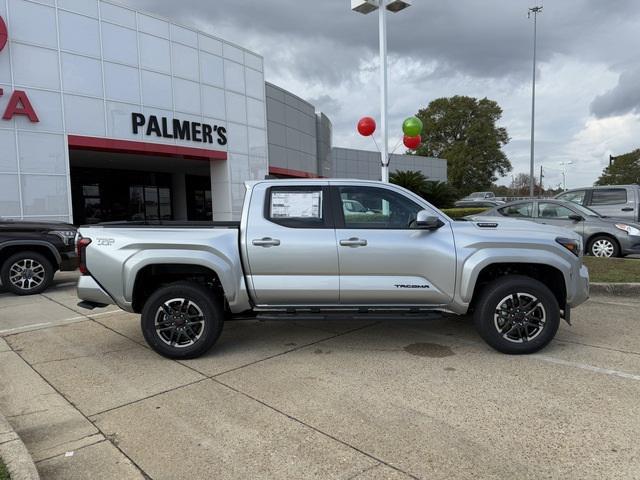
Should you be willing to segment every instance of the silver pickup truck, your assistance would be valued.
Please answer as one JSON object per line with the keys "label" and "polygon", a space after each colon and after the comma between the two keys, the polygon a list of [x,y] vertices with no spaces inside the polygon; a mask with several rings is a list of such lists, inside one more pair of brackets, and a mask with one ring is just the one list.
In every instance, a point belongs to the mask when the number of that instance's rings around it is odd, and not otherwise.
{"label": "silver pickup truck", "polygon": [[112,303],[129,312],[141,313],[141,327],[147,343],[160,354],[172,358],[192,358],[204,354],[217,341],[226,320],[261,317],[323,318],[424,316],[426,312],[440,311],[462,315],[472,312],[477,331],[487,343],[504,354],[528,354],[543,348],[555,337],[561,317],[569,322],[571,309],[589,298],[589,274],[581,259],[581,238],[569,230],[507,219],[487,222],[453,221],[422,198],[396,185],[354,180],[267,180],[247,183],[242,216],[240,223],[141,225],[128,223],[81,227],[77,240],[82,275],[78,284],[79,305],[88,309]]}

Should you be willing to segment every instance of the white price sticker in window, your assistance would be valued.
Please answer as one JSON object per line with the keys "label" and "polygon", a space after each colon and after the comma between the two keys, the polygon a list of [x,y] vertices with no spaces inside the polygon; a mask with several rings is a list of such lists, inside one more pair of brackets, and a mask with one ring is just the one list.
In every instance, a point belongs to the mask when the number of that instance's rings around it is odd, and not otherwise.
{"label": "white price sticker in window", "polygon": [[322,208],[322,191],[310,192],[293,192],[295,191],[279,192],[272,192],[271,201],[271,218],[313,218],[320,219]]}

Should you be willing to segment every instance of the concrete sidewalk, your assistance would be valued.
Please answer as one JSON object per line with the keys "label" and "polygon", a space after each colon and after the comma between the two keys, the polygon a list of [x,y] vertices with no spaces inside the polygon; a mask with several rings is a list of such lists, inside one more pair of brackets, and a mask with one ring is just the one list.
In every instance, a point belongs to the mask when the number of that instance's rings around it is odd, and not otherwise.
{"label": "concrete sidewalk", "polygon": [[[136,316],[118,312],[5,336],[0,343],[0,376],[3,380],[0,407],[28,446],[44,479],[180,479],[297,478],[381,479],[420,478],[633,478],[640,469],[640,403],[640,332],[637,314],[640,301],[599,296],[574,311],[574,327],[562,326],[557,340],[541,354],[515,358],[497,354],[484,345],[466,319],[383,322],[234,322],[227,324],[219,342],[209,354],[197,360],[177,362],[161,358],[144,345]],[[5,319],[0,308],[0,330]]]}

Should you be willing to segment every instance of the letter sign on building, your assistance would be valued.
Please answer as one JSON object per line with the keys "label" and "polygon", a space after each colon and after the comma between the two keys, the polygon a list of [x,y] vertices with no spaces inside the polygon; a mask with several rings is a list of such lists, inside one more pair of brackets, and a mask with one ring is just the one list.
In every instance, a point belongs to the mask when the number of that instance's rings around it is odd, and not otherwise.
{"label": "letter sign on building", "polygon": [[218,145],[225,146],[228,142],[227,135],[227,131],[225,127],[203,123],[186,121],[175,119],[171,120],[165,117],[158,118],[157,116],[151,114],[148,118],[143,114],[134,112],[132,115],[132,132],[137,135],[142,130],[145,135],[161,137],[169,139],[177,139],[203,143],[214,144],[214,140]]}
{"label": "letter sign on building", "polygon": [[8,40],[8,30],[3,18],[1,16],[0,19],[0,53],[4,48]]}
{"label": "letter sign on building", "polygon": [[[38,123],[39,119],[32,105],[27,96],[26,92],[19,90],[15,90],[12,94],[9,100],[8,104],[2,117],[5,120],[11,120],[14,116],[19,115],[27,116],[32,123]],[[7,43],[8,39],[8,30],[4,19],[0,16],[0,52],[3,50]],[[4,96],[4,91],[0,87],[0,97]]]}

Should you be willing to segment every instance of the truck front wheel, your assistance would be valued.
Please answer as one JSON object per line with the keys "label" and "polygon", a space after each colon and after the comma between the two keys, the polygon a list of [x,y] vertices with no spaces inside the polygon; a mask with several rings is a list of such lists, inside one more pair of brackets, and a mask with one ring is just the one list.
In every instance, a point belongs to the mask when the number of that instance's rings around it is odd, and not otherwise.
{"label": "truck front wheel", "polygon": [[509,354],[530,354],[542,349],[555,337],[560,324],[560,311],[557,299],[543,283],[529,277],[517,275],[509,275],[496,280],[485,287],[480,295],[474,315],[474,321],[476,328],[483,339],[496,350]]}
{"label": "truck front wheel", "polygon": [[200,356],[209,350],[215,343],[221,334],[224,322],[224,314],[220,299],[215,298],[212,292],[199,284],[191,282],[177,282],[163,287],[154,292],[145,303],[142,313],[141,326],[144,337],[151,348],[161,355],[174,359],[188,359]]}

